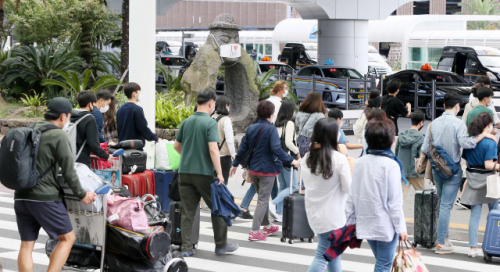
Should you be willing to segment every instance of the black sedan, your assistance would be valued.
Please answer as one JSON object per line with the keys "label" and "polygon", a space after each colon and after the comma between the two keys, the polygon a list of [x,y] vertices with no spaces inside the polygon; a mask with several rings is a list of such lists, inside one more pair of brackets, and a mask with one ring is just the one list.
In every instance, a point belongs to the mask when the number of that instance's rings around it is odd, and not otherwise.
{"label": "black sedan", "polygon": [[[407,103],[411,103],[412,109],[415,108],[415,98],[416,82],[418,79],[418,94],[432,94],[432,86],[431,81],[436,79],[436,107],[443,107],[443,98],[446,93],[451,92],[455,92],[462,96],[463,100],[461,107],[464,107],[466,103],[468,103],[472,85],[461,77],[454,73],[436,70],[427,71],[419,70],[404,70],[386,77],[383,81],[383,88],[382,92],[384,95],[388,93],[387,89],[387,85],[389,81],[395,78],[399,79],[401,82],[400,90],[397,97],[406,104]],[[420,96],[418,99],[418,107],[431,107],[431,97]],[[426,118],[431,119],[431,109],[425,110]],[[436,118],[444,111],[440,110],[436,110]]]}

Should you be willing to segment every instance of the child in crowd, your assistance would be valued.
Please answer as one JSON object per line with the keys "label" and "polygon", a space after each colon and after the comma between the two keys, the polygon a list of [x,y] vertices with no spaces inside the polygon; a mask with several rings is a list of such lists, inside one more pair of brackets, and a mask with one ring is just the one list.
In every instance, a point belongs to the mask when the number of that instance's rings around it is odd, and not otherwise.
{"label": "child in crowd", "polygon": [[396,143],[395,155],[399,158],[402,164],[404,174],[408,182],[408,185],[402,185],[403,189],[403,202],[406,199],[410,186],[413,186],[415,190],[422,190],[425,188],[424,179],[424,175],[418,175],[415,171],[415,159],[419,156],[421,147],[424,140],[424,135],[419,132],[424,127],[425,114],[421,111],[416,111],[410,115],[412,124],[411,128],[400,133]]}
{"label": "child in crowd", "polygon": [[363,148],[363,144],[352,144],[350,143],[345,135],[344,131],[340,128],[343,121],[343,114],[341,110],[337,108],[334,108],[328,112],[328,117],[336,120],[338,124],[339,129],[338,127],[339,132],[337,138],[338,144],[343,144],[345,145],[347,149],[359,149]]}

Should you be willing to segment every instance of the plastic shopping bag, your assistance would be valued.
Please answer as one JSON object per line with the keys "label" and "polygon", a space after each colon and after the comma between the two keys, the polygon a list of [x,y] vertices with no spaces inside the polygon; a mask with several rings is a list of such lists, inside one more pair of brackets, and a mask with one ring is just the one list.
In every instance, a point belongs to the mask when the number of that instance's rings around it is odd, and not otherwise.
{"label": "plastic shopping bag", "polygon": [[174,141],[160,140],[155,147],[156,151],[155,160],[155,169],[162,170],[168,170],[166,171],[174,170],[178,168],[180,164],[180,156],[174,148]]}

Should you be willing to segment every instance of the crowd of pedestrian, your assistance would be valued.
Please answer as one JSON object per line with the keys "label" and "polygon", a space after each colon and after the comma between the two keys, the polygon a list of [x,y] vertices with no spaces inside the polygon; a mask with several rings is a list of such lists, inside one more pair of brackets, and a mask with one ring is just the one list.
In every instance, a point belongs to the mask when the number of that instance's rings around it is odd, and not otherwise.
{"label": "crowd of pedestrian", "polygon": [[[411,112],[411,106],[396,98],[401,84],[396,78],[388,83],[388,94],[382,97],[379,90],[371,91],[363,113],[354,126],[354,132],[360,142],[349,142],[342,128],[343,112],[336,108],[327,110],[319,93],[311,91],[301,104],[296,115],[296,104],[288,98],[288,87],[284,81],[278,81],[272,90],[270,98],[259,102],[256,111],[258,118],[247,130],[236,151],[232,119],[229,115],[231,106],[228,97],[218,97],[212,88],[198,90],[195,113],[182,123],[176,137],[174,147],[181,156],[179,171],[179,192],[183,207],[181,213],[181,229],[191,230],[201,199],[212,210],[211,187],[215,175],[220,185],[227,184],[240,166],[244,169],[243,178],[251,184],[241,204],[241,218],[253,220],[248,237],[249,241],[265,241],[267,237],[280,231],[280,226],[270,221],[271,214],[275,222],[283,222],[284,198],[296,190],[305,193],[305,207],[309,225],[319,239],[316,254],[308,271],[342,271],[340,255],[328,262],[323,255],[331,244],[329,237],[332,231],[354,225],[356,237],[367,241],[376,259],[375,271],[390,271],[398,242],[408,239],[403,204],[412,185],[416,191],[425,188],[424,175],[432,178],[440,201],[435,252],[439,254],[453,253],[454,249],[449,237],[450,214],[460,186],[464,192],[459,202],[470,206],[469,241],[471,258],[479,255],[477,240],[482,204],[488,204],[489,210],[498,209],[498,199],[487,198],[484,185],[491,170],[500,170],[497,160],[497,144],[495,124],[499,124],[496,112],[491,110],[493,93],[486,82],[476,83],[462,120],[456,117],[463,103],[461,96],[449,92],[443,98],[445,112],[428,126],[425,135],[421,133],[425,122],[425,114],[420,111]],[[55,98],[48,103],[45,120],[34,124],[38,129],[50,125],[66,130],[71,123],[77,126],[76,150],[71,151],[69,139],[61,130],[55,130],[43,134],[40,143],[41,156],[37,157],[37,167],[40,173],[54,166],[31,190],[15,191],[15,210],[22,241],[19,262],[20,271],[29,271],[33,264],[30,258],[39,229],[43,227],[51,237],[59,237],[61,242],[52,255],[48,271],[57,271],[61,268],[75,238],[68,216],[59,196],[61,187],[57,180],[58,169],[75,195],[85,204],[93,202],[96,194],[84,191],[78,182],[74,167],[75,161],[90,166],[91,153],[104,160],[113,160],[101,144],[114,145],[115,141],[136,140],[157,142],[158,138],[149,128],[142,108],[136,103],[141,101],[141,87],[135,83],[127,83],[123,90],[129,101],[117,110],[117,99],[107,90],[98,91],[97,95],[90,91],[83,91],[77,97],[79,109],[73,110],[67,98]],[[212,214],[216,254],[230,253],[238,249],[238,245],[227,243],[227,224],[222,218]],[[435,152],[446,152],[439,155],[451,165],[449,176],[433,164],[425,174],[417,173],[416,162],[421,156],[427,156],[431,162]],[[190,231],[182,231],[182,256],[187,257],[195,255]],[[410,117],[411,128],[398,132],[398,116]],[[363,149],[358,159],[347,156],[347,149]],[[254,214],[250,214],[249,207],[254,194],[258,195]],[[462,158],[467,162],[465,174],[459,166]],[[40,214],[50,215],[59,220],[48,220]]]}

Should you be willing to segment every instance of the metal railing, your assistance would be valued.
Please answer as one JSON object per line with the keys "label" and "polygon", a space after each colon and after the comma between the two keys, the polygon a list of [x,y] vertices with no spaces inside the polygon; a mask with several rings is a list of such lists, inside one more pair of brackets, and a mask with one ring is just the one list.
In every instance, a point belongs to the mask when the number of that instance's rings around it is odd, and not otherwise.
{"label": "metal railing", "polygon": [[[436,118],[436,111],[438,110],[445,111],[444,105],[439,107],[436,106],[436,101],[438,96],[436,94],[437,90],[437,86],[452,86],[456,87],[459,86],[466,87],[470,87],[473,85],[470,83],[461,83],[441,82],[437,82],[434,80],[426,82],[415,80],[414,101],[414,107],[413,105],[414,110],[423,110],[425,111],[430,110],[430,119],[433,120]],[[430,98],[430,105],[422,106],[424,107],[419,106],[419,98],[423,98],[422,97],[426,98]],[[430,85],[431,89],[431,94],[427,93],[425,90],[421,91],[419,87],[422,85]],[[466,101],[464,101],[464,105],[469,102],[467,97]],[[444,97],[443,95],[438,97]],[[461,110],[465,109],[461,107]]]}
{"label": "metal railing", "polygon": [[[365,75],[363,79],[352,79],[348,78],[342,79],[334,79],[322,77],[313,74],[311,77],[310,87],[305,88],[297,86],[297,84],[294,85],[295,94],[299,94],[299,91],[308,91],[306,92],[317,91],[327,92],[331,101],[325,101],[325,93],[323,93],[323,101],[325,105],[334,106],[338,106],[347,110],[364,107],[364,102],[367,101],[369,94],[373,89],[377,89],[377,79],[382,89],[383,85],[383,76],[375,77],[377,76],[369,76]],[[325,80],[331,83],[336,83],[345,84],[344,88],[341,87],[337,89],[324,89],[320,90],[318,87],[318,81],[322,81]],[[344,94],[345,98],[344,102],[334,102],[334,95]],[[297,76],[293,75],[289,75],[287,76],[280,76],[279,79],[287,79],[295,83]],[[355,88],[362,91],[353,91],[352,87],[353,84],[359,86]],[[358,98],[351,98],[352,95],[357,96]],[[298,96],[299,101],[304,100],[299,97]],[[363,98],[359,98],[361,94]],[[362,87],[360,87],[362,83]]]}

